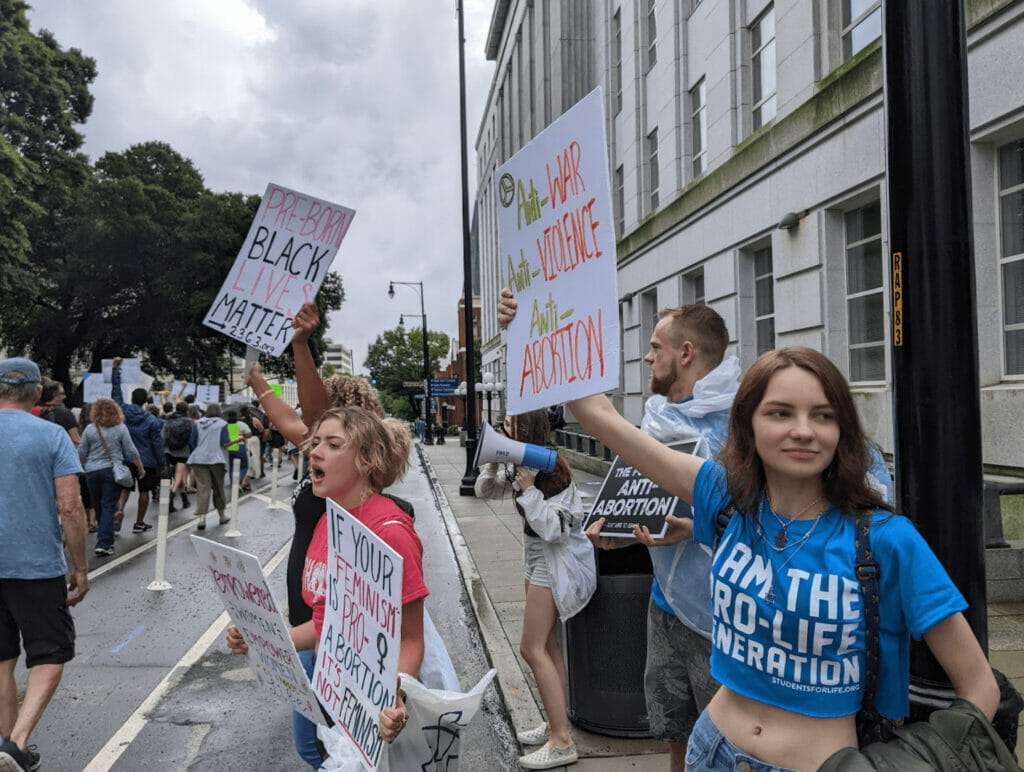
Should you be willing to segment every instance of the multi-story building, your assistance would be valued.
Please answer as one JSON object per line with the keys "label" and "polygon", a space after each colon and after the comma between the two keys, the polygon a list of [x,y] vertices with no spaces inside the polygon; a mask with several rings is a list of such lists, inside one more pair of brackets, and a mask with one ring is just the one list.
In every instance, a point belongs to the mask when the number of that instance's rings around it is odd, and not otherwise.
{"label": "multi-story building", "polygon": [[[867,430],[889,452],[892,448],[889,290],[885,174],[885,132],[880,0],[594,0],[595,67],[606,98],[611,188],[617,228],[623,367],[617,405],[627,418],[639,423],[649,377],[642,359],[659,308],[694,302],[708,303],[726,319],[734,351],[746,368],[764,350],[787,345],[808,345],[827,353],[851,380]],[[968,86],[984,462],[991,468],[1024,468],[1024,433],[1006,430],[1024,424],[1024,56],[1024,2],[1020,0],[965,0],[968,29]],[[490,317],[485,292],[484,323]]]}
{"label": "multi-story building", "polygon": [[329,340],[325,340],[326,346],[324,351],[323,364],[332,366],[335,374],[354,375],[353,356],[352,349],[347,347],[340,343],[335,343]]}

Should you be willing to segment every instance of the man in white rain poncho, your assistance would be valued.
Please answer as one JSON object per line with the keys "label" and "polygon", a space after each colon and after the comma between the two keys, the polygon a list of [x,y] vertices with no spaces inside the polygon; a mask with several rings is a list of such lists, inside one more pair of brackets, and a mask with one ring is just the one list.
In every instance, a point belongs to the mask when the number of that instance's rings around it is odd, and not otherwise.
{"label": "man in white rain poncho", "polygon": [[[672,770],[683,768],[687,739],[697,718],[718,687],[710,675],[711,606],[710,601],[710,554],[689,539],[674,545],[650,547],[654,576],[648,611],[647,657],[645,671],[645,696],[652,737],[669,743]],[[646,403],[641,429],[663,443],[700,437],[697,453],[714,457],[724,445],[732,402],[739,384],[739,363],[735,356],[724,357],[730,339],[723,319],[712,309],[700,304],[660,311],[645,360],[650,368],[650,390],[655,394]],[[633,541],[598,537],[602,518],[588,528],[588,535],[599,549],[626,546]]]}

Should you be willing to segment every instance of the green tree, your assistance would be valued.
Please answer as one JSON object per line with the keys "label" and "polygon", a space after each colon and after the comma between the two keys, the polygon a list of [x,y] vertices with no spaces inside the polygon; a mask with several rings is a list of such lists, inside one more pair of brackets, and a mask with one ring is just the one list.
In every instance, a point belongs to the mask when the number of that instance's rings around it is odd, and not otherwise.
{"label": "green tree", "polygon": [[[423,391],[421,387],[406,387],[404,382],[423,381],[423,335],[421,327],[409,331],[402,325],[384,332],[369,346],[364,365],[376,381],[378,391],[389,394],[392,398],[405,397],[411,414],[415,415],[417,409],[414,395]],[[430,330],[428,338],[429,371],[432,375],[438,371],[440,362],[448,352],[449,338],[447,334]]]}

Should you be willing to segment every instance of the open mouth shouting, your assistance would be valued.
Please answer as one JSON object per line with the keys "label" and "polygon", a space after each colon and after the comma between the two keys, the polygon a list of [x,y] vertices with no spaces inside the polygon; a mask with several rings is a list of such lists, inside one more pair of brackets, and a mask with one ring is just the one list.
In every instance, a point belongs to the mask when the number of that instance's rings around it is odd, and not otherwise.
{"label": "open mouth shouting", "polygon": [[311,481],[314,486],[322,485],[326,477],[325,469],[314,463],[310,465],[310,473]]}

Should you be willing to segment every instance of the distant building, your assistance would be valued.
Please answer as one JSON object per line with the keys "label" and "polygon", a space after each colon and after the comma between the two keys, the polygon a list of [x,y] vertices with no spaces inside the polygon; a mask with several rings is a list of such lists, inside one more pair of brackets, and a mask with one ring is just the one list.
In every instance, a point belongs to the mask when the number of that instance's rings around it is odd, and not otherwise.
{"label": "distant building", "polygon": [[347,347],[342,344],[327,340],[323,363],[331,365],[334,369],[334,374],[354,375],[353,356],[352,349]]}

